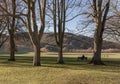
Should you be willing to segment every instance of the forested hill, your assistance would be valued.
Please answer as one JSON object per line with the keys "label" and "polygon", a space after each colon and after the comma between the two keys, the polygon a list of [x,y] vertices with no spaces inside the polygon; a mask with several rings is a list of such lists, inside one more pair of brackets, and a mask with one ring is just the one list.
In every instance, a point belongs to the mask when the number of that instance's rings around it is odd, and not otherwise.
{"label": "forested hill", "polygon": [[[63,46],[63,50],[66,51],[78,51],[84,49],[92,49],[93,47],[93,38],[88,37],[81,35],[77,35],[70,33],[65,33],[64,43]],[[22,51],[33,51],[32,45],[30,41],[30,39],[28,33],[24,32],[25,33],[17,33],[15,36],[16,40],[15,38],[16,45],[18,49],[19,52],[19,50]],[[41,50],[44,51],[57,51],[57,47],[55,42],[54,35],[53,33],[45,33],[42,38],[41,45]],[[120,44],[112,42],[106,41],[104,41],[103,44],[103,49],[120,49]],[[4,46],[3,46],[1,50],[4,51],[9,51],[8,45],[8,43],[9,45],[8,40]]]}

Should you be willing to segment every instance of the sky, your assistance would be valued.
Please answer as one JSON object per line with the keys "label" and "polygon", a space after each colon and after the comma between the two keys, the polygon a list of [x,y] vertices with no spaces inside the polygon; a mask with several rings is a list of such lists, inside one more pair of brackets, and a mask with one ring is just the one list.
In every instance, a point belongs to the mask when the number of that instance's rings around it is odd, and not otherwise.
{"label": "sky", "polygon": [[[68,22],[66,22],[66,32],[68,32],[76,34],[81,34],[87,36],[93,36],[93,33],[91,29],[94,29],[93,25],[88,27],[84,28],[85,26],[85,24],[83,24],[85,20],[86,22],[88,18],[87,17],[83,15],[79,15],[79,16],[72,20]],[[68,14],[70,15],[66,18],[67,20],[80,13],[82,13],[82,12],[87,10],[85,6],[85,8],[80,7],[82,8],[78,7],[75,7],[74,10],[70,8],[67,12],[67,16]],[[49,31],[54,32],[53,31],[53,27],[50,27]],[[48,31],[47,29],[46,27],[46,31]],[[72,14],[71,12],[72,10]],[[82,29],[83,27],[84,29]]]}

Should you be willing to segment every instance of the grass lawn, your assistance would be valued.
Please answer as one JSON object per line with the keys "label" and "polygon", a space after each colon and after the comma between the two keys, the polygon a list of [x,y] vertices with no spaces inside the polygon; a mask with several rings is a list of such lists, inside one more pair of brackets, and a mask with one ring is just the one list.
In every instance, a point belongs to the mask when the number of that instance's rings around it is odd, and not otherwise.
{"label": "grass lawn", "polygon": [[120,84],[120,53],[116,54],[117,53],[111,53],[107,54],[107,53],[102,54],[102,58],[104,62],[107,65],[101,66],[96,66],[87,64],[91,58],[92,54],[86,53],[85,55],[89,58],[88,61],[77,61],[77,57],[82,55],[83,54],[75,53],[64,53],[64,58],[65,64],[61,65],[60,64],[56,64],[57,54],[58,53],[42,53],[42,57],[41,60],[42,66],[38,67],[36,67],[32,66],[32,59],[33,53],[23,53],[21,54],[16,54],[16,61],[14,62],[9,62],[6,60],[10,57],[9,56],[8,54],[0,54],[0,84]]}

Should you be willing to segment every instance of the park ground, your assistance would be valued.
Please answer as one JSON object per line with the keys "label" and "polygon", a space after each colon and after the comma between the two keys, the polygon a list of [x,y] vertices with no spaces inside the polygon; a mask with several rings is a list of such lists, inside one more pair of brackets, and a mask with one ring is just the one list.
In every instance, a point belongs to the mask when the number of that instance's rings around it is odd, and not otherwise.
{"label": "park ground", "polygon": [[28,52],[30,53],[20,53],[16,54],[16,61],[14,62],[10,62],[6,60],[9,58],[9,54],[0,54],[0,84],[120,84],[120,53],[103,53],[102,55],[102,59],[106,65],[101,65],[103,66],[97,65],[92,65],[88,64],[92,56],[92,54],[88,53],[84,53],[88,58],[88,60],[86,61],[77,61],[77,57],[80,56],[82,56],[82,54],[78,53],[64,53],[64,58],[65,64],[57,64],[56,61],[57,57],[57,53],[48,52],[42,53],[41,64],[43,65],[38,67],[32,66],[32,58],[34,54],[33,52]]}

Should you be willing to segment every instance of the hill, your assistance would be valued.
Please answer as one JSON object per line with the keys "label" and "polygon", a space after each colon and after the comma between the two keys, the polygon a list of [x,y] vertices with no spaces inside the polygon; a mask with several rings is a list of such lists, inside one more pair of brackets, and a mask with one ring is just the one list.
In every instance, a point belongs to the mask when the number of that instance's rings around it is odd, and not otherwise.
{"label": "hill", "polygon": [[[92,50],[93,48],[93,38],[92,38],[85,36],[81,35],[77,35],[70,33],[65,33],[63,48],[63,51],[69,52],[73,51],[77,51],[86,50],[86,49],[88,50]],[[31,43],[30,40],[29,36],[27,32],[23,32],[25,33],[19,33],[15,34],[15,40],[16,46],[19,52],[20,51],[22,52],[27,51],[33,51],[33,48]],[[54,35],[53,33],[44,33],[43,38],[42,36],[41,47],[41,51],[48,51],[55,52],[57,51],[57,47],[55,42]],[[102,48],[105,49],[120,49],[120,44],[118,43],[116,43],[108,41],[103,41],[103,45]],[[1,51],[9,51],[9,45],[8,40],[2,48]]]}

